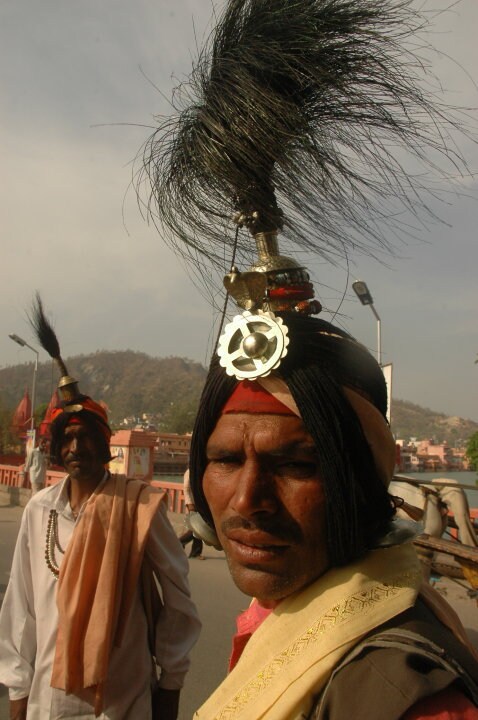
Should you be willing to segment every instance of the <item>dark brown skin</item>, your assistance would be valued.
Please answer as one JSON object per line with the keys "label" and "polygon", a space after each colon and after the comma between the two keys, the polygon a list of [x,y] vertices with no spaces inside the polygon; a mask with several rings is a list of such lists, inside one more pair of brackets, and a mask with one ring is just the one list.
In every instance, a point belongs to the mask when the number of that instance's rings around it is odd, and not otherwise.
{"label": "dark brown skin", "polygon": [[73,424],[66,427],[61,450],[61,456],[64,468],[68,472],[70,479],[70,504],[73,512],[78,512],[82,505],[94,491],[104,476],[105,468],[92,433],[86,426],[79,424]]}
{"label": "dark brown skin", "polygon": [[256,597],[263,606],[270,607],[291,594],[307,586],[325,572],[329,563],[326,544],[325,505],[323,485],[319,472],[315,444],[299,418],[295,416],[238,413],[222,415],[209,439],[207,449],[208,462],[203,481],[204,492],[212,514],[219,539],[225,552],[233,580],[244,593]]}
{"label": "dark brown skin", "polygon": [[26,720],[28,697],[17,700],[10,700],[9,707],[10,712],[9,716],[10,720]]}

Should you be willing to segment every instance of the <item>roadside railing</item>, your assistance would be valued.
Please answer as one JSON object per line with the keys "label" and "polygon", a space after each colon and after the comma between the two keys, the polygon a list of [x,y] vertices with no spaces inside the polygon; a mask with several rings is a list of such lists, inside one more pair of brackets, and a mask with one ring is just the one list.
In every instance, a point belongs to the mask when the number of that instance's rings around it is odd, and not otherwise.
{"label": "roadside railing", "polygon": [[[162,481],[155,478],[151,484],[166,491],[168,495],[168,510],[172,512],[181,513],[185,512],[185,504],[182,484],[169,481]],[[28,479],[28,475],[24,473],[23,465],[0,465],[0,486],[30,489],[30,484]],[[65,471],[47,469],[46,485],[51,485],[55,484],[65,477]]]}

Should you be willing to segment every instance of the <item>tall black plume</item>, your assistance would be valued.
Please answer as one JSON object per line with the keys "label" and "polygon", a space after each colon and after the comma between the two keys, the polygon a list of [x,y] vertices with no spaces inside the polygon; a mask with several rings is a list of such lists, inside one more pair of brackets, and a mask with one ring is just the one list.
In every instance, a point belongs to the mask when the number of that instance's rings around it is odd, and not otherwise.
{"label": "tall black plume", "polygon": [[[426,211],[424,168],[437,170],[444,158],[449,173],[467,170],[451,139],[450,131],[460,123],[441,103],[425,61],[421,58],[422,40],[417,39],[428,22],[410,0],[230,0],[188,82],[175,94],[177,115],[163,121],[144,146],[136,181],[140,197],[145,183],[147,187],[146,211],[176,251],[197,263],[207,260],[224,267],[224,246],[234,246],[231,218],[235,211],[249,215],[256,213],[251,233],[282,228],[283,239],[302,249],[309,249],[333,263],[353,249],[368,252],[393,246],[393,237],[406,226],[405,213]],[[240,243],[238,258],[254,255],[253,243]],[[403,169],[403,150],[412,155],[415,172]]]}
{"label": "tall black plume", "polygon": [[55,332],[51,324],[46,317],[43,306],[40,294],[37,292],[33,301],[29,319],[33,329],[40,344],[47,353],[58,363],[62,377],[68,375],[67,369],[61,357],[59,342]]}

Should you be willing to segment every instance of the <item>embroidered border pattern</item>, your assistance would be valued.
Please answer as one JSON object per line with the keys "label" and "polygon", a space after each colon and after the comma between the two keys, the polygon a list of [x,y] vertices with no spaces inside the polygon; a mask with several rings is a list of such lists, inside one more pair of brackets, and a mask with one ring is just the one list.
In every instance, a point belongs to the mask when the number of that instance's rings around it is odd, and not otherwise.
{"label": "embroidered border pattern", "polygon": [[357,592],[335,605],[327,611],[308,629],[288,647],[280,653],[237,693],[227,705],[215,716],[213,720],[232,720],[252,701],[269,686],[279,673],[309,646],[317,641],[333,629],[349,621],[359,613],[366,613],[378,603],[396,595],[403,587],[409,587],[416,577],[416,573],[407,572],[395,580],[394,584],[386,583],[375,585],[371,588]]}

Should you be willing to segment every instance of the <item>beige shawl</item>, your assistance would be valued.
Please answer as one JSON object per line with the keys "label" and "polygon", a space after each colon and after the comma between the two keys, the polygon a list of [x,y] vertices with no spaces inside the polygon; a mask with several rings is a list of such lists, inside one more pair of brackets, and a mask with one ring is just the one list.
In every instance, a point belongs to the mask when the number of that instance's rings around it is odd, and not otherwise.
{"label": "beige shawl", "polygon": [[57,591],[59,622],[51,685],[72,694],[87,688],[95,690],[95,713],[101,713],[103,684],[107,677],[110,654],[114,644],[119,646],[137,586],[146,543],[152,519],[165,497],[164,493],[144,483],[117,475],[110,475],[104,484],[91,495],[73,533],[61,565]]}
{"label": "beige shawl", "polygon": [[334,668],[362,637],[378,626],[414,605],[422,579],[421,569],[412,544],[371,551],[366,557],[347,567],[332,569],[304,590],[284,600],[260,626],[250,639],[236,667],[194,716],[195,720],[297,720],[307,716],[315,697],[324,686]]}

